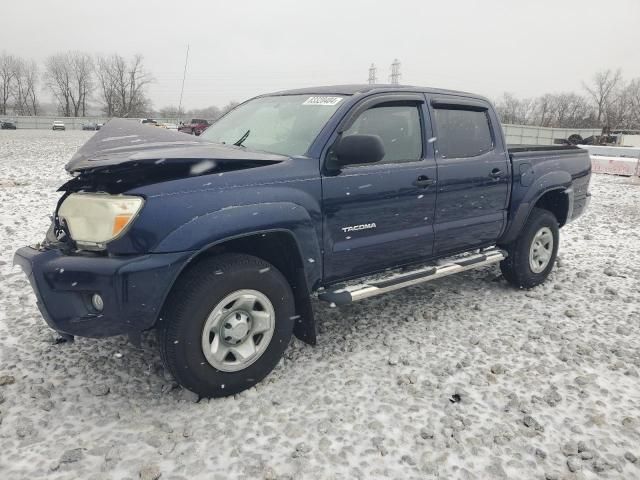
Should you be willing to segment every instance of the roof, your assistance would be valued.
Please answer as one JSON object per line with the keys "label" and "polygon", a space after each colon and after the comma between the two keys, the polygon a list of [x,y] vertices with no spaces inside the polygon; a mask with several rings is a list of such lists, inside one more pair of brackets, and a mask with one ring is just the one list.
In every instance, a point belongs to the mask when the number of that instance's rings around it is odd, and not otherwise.
{"label": "roof", "polygon": [[419,92],[453,94],[467,96],[472,95],[477,98],[479,96],[466,92],[427,87],[393,84],[347,84],[343,85],[320,86],[286,90],[271,93],[266,95],[294,95],[299,94],[303,95],[312,94],[318,94],[327,95],[331,94],[338,95],[353,95],[372,92],[377,90],[381,92],[396,91]]}

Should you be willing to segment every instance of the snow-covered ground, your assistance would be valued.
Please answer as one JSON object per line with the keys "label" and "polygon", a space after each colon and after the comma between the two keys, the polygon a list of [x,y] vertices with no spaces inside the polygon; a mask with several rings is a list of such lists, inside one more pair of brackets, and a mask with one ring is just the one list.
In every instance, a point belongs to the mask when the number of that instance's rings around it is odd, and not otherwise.
{"label": "snow-covered ground", "polygon": [[0,144],[0,479],[91,479],[151,478],[174,479],[286,478],[369,479],[374,478],[419,479],[640,478],[640,290],[640,187],[621,177],[595,176],[592,182],[593,201],[586,216],[562,230],[559,264],[546,284],[530,291],[514,290],[502,280],[497,266],[467,273],[338,309],[315,304],[320,330],[319,343],[315,348],[294,341],[281,365],[259,386],[233,398],[199,401],[177,387],[163,369],[151,334],[139,351],[122,338],[54,344],[54,336],[40,316],[25,275],[11,264],[15,248],[42,240],[57,196],[55,189],[65,180],[64,163],[92,132],[1,131]]}

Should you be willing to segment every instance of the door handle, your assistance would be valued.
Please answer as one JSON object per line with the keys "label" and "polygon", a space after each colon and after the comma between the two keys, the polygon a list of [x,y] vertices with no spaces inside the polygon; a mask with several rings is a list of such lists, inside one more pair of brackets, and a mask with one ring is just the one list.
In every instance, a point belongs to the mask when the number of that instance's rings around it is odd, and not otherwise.
{"label": "door handle", "polygon": [[425,188],[435,183],[435,180],[431,179],[427,176],[423,175],[420,175],[413,183],[414,186]]}
{"label": "door handle", "polygon": [[503,172],[502,170],[498,168],[494,168],[489,175],[492,178],[496,179],[500,178],[503,174]]}
{"label": "door handle", "polygon": [[420,175],[413,183],[414,186],[423,187],[427,187],[434,184],[435,180],[431,179],[427,176],[425,175]]}

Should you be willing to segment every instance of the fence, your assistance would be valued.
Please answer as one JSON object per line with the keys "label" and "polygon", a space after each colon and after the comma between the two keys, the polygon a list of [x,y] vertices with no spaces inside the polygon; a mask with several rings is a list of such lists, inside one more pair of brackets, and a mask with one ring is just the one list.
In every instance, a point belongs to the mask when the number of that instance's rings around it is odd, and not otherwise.
{"label": "fence", "polygon": [[[69,130],[81,130],[83,125],[90,123],[104,123],[109,120],[109,117],[99,116],[75,117],[43,116],[8,116],[7,118],[15,122],[18,129],[51,129],[53,121],[57,120],[61,121],[65,124],[65,128]],[[154,120],[165,123],[178,123],[182,119],[172,118],[154,118]]]}
{"label": "fence", "polygon": [[581,129],[559,128],[528,126],[507,124],[503,124],[503,128],[507,144],[516,145],[550,145],[554,144],[554,140],[561,140],[568,139],[569,135],[577,134],[584,138],[594,135],[601,135],[601,129]]}
{"label": "fence", "polygon": [[[601,129],[579,129],[555,128],[528,126],[507,124],[503,124],[503,129],[508,144],[523,144],[552,145],[556,139],[566,139],[573,134],[579,134],[583,139],[592,135],[601,135]],[[83,117],[31,116],[20,116],[16,117],[9,117],[16,122],[17,129],[51,129],[54,120],[64,121],[66,129],[73,130],[80,130],[83,125],[91,122],[98,123],[105,123],[110,118],[102,116]],[[154,120],[165,123],[177,123],[187,120],[179,118],[154,118]]]}

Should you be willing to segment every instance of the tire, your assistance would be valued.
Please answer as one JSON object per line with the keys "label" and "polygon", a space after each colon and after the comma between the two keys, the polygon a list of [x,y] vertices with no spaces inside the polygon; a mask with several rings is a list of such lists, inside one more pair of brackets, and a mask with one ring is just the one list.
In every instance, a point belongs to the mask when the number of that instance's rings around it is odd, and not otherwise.
{"label": "tire", "polygon": [[[531,213],[519,236],[510,244],[501,246],[508,251],[508,257],[500,263],[502,274],[507,281],[518,288],[532,288],[544,282],[553,268],[556,259],[559,243],[559,229],[556,217],[549,211],[535,207]],[[552,244],[546,243],[550,237]],[[546,262],[542,260],[548,256]],[[531,253],[536,245],[535,252]]]}
{"label": "tire", "polygon": [[[294,322],[294,298],[288,281],[275,267],[257,257],[229,253],[201,260],[181,276],[168,298],[158,323],[159,342],[163,363],[179,384],[203,397],[220,397],[236,394],[255,385],[270,373],[280,360],[291,339]],[[233,352],[244,347],[262,351],[244,359]],[[272,331],[254,334],[260,324],[265,325],[270,315]],[[250,302],[255,297],[253,307],[243,307],[240,303]],[[234,301],[220,307],[222,301],[237,297]],[[221,359],[226,347],[231,353]],[[243,343],[229,345],[226,340]],[[205,344],[209,356],[205,356]],[[205,335],[205,326],[209,333]]]}
{"label": "tire", "polygon": [[583,142],[583,138],[578,134],[573,134],[569,136],[567,140],[569,145],[573,145],[574,146],[582,143]]}

